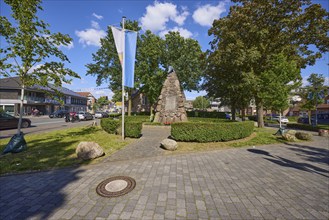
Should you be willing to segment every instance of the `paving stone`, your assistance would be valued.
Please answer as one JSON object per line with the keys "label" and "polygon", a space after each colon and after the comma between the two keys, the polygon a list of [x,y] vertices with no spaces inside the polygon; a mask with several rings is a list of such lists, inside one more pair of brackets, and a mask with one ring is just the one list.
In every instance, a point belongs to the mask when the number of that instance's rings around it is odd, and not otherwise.
{"label": "paving stone", "polygon": [[[176,155],[174,154],[162,155],[154,152],[161,152],[156,148],[152,153],[143,155],[147,158],[140,158],[141,155],[129,155],[129,160],[117,160],[113,162],[109,160],[101,164],[91,165],[61,169],[45,172],[39,172],[16,175],[0,176],[0,219],[123,219],[299,219],[329,219],[328,201],[329,193],[328,172],[329,168],[328,161],[329,150],[327,146],[328,140],[314,135],[315,141],[273,145],[250,148],[229,149]],[[95,189],[100,182],[110,176],[126,175],[133,177],[136,181],[136,188],[125,196],[114,198],[104,198],[96,194]],[[124,152],[133,152],[131,149]]]}

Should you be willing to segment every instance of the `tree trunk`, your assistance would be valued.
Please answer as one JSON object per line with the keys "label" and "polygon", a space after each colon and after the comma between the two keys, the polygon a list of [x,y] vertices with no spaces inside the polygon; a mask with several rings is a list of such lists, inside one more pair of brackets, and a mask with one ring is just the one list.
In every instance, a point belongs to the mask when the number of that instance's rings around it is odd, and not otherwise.
{"label": "tree trunk", "polygon": [[235,105],[232,105],[231,112],[232,116],[232,120],[235,121],[236,117],[236,110]]}
{"label": "tree trunk", "polygon": [[260,128],[264,128],[263,112],[263,104],[261,100],[257,99],[256,100],[256,105],[257,113],[257,117],[258,127]]}
{"label": "tree trunk", "polygon": [[242,114],[242,121],[245,121],[245,109],[240,110],[243,112],[241,112]]}
{"label": "tree trunk", "polygon": [[20,108],[19,122],[18,125],[17,134],[20,134],[21,130],[22,119],[23,113],[24,107],[23,109],[24,97],[25,87],[22,83],[21,93]]}
{"label": "tree trunk", "polygon": [[311,110],[308,111],[308,115],[309,125],[311,125],[312,124],[311,119]]}

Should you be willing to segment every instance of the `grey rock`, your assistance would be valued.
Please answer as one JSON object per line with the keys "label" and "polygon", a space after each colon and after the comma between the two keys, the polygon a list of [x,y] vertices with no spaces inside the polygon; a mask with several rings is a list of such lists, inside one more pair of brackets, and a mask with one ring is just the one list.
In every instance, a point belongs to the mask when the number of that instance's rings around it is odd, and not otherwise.
{"label": "grey rock", "polygon": [[312,134],[304,132],[296,132],[295,136],[297,136],[295,137],[301,140],[312,140]]}
{"label": "grey rock", "polygon": [[178,146],[177,142],[171,139],[165,139],[161,141],[161,145],[164,149],[172,151],[176,150]]}
{"label": "grey rock", "polygon": [[286,140],[290,142],[293,142],[297,141],[297,138],[295,137],[296,136],[288,133],[284,133],[282,136],[284,140]]}
{"label": "grey rock", "polygon": [[104,152],[102,148],[97,143],[93,142],[80,142],[77,148],[76,149],[76,153],[78,158],[83,160],[87,160],[94,159],[98,157],[100,157],[104,155]]}

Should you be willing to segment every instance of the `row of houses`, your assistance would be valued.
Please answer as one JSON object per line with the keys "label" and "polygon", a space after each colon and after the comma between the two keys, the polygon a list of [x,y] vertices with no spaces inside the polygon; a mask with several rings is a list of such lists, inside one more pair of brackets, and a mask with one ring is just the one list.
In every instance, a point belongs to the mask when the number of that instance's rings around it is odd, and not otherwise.
{"label": "row of houses", "polygon": [[[92,101],[90,101],[89,97],[84,96],[66,88],[62,87],[57,87],[49,85],[61,92],[64,95],[60,97],[54,97],[48,94],[52,91],[48,88],[42,87],[38,85],[34,85],[25,88],[23,105],[23,109],[24,115],[31,115],[36,108],[40,113],[45,114],[49,114],[55,111],[60,109],[64,109],[70,111],[88,111],[88,105],[91,105]],[[21,95],[21,82],[19,77],[12,77],[8,78],[4,78],[0,79],[0,109],[10,114],[15,115],[19,114]]]}

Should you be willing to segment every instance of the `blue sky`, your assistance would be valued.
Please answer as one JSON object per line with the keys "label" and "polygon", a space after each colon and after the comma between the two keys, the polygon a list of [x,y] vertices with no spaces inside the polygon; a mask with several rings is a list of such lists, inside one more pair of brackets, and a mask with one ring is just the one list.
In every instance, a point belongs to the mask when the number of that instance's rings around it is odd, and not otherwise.
{"label": "blue sky", "polygon": [[[97,88],[95,77],[85,75],[87,70],[85,65],[92,62],[92,54],[96,52],[99,48],[99,39],[104,36],[108,25],[119,26],[122,16],[126,16],[130,20],[138,20],[143,30],[149,29],[161,36],[171,30],[178,30],[183,37],[189,37],[197,40],[200,44],[203,51],[209,49],[209,43],[212,39],[208,35],[208,30],[211,26],[213,20],[226,16],[232,3],[229,1],[203,1],[187,0],[165,1],[128,0],[114,1],[110,0],[106,1],[92,0],[46,0],[41,4],[44,10],[38,13],[40,18],[49,24],[51,32],[59,32],[70,35],[73,39],[73,43],[67,47],[62,47],[62,49],[72,62],[66,65],[81,76],[81,80],[74,79],[71,85],[64,86],[75,91],[79,90],[92,92],[95,97],[106,95],[111,97],[113,93],[109,90],[96,90],[92,91],[91,88]],[[312,73],[319,73],[325,75],[327,78],[326,84],[328,84],[329,64],[329,52],[324,57],[317,61],[316,65],[302,70],[302,75],[305,80]],[[10,8],[1,0],[1,15],[8,17],[10,16]],[[193,99],[197,96],[207,94],[204,92],[185,92],[187,99]],[[329,11],[329,0],[314,0],[313,3],[319,3]],[[106,81],[99,88],[107,87]]]}

